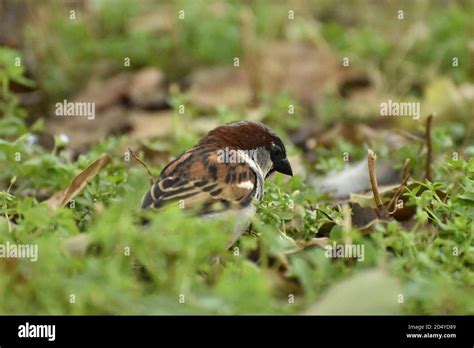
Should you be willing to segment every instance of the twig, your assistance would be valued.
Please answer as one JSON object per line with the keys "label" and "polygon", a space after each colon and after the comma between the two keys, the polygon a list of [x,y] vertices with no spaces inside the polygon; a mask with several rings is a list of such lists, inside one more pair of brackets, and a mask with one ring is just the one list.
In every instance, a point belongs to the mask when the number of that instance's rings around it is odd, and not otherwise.
{"label": "twig", "polygon": [[343,222],[344,242],[346,244],[352,244],[352,241],[349,235],[350,232],[352,228],[352,222],[351,211],[348,204],[346,203],[342,205]]}
{"label": "twig", "polygon": [[241,26],[240,31],[244,62],[249,73],[250,79],[250,84],[252,96],[251,97],[251,105],[258,105],[259,101],[259,96],[258,91],[260,91],[262,82],[261,73],[261,67],[259,63],[261,59],[261,52],[260,52],[256,34],[256,22],[254,13],[246,8],[240,11],[240,20]]}
{"label": "twig", "polygon": [[[405,160],[403,172],[403,178],[401,183],[397,189],[396,193],[395,194],[389,203],[387,207],[389,210],[393,207],[395,207],[395,205],[400,196],[403,191],[403,189],[407,182],[409,178],[409,166],[410,160],[409,158]],[[395,208],[394,210],[389,212],[390,216],[391,215],[398,209]]]}
{"label": "twig", "polygon": [[376,156],[374,152],[370,149],[368,149],[368,165],[370,181],[375,203],[376,203],[377,209],[383,205],[378,189],[378,187],[377,180],[375,172],[375,164]]}
{"label": "twig", "polygon": [[150,180],[150,184],[153,185],[154,181],[154,178],[152,173],[147,164],[142,160],[132,151],[130,147],[128,147],[128,149],[131,155],[145,168],[148,174]]}
{"label": "twig", "polygon": [[330,221],[334,222],[334,219],[325,212],[322,210],[318,208],[312,207],[311,207],[313,210],[321,212],[321,213],[327,217]]}
{"label": "twig", "polygon": [[427,119],[426,128],[425,138],[425,142],[427,146],[427,157],[426,161],[425,178],[431,181],[431,173],[432,151],[432,142],[431,135],[433,114],[430,114]]}
{"label": "twig", "polygon": [[376,207],[376,213],[379,218],[385,220],[389,220],[390,216],[388,214],[386,207],[384,206],[379,193],[378,188],[377,180],[375,170],[375,165],[376,155],[372,150],[368,149],[368,160],[369,176],[372,190]]}
{"label": "twig", "polygon": [[408,177],[409,175],[409,166],[411,161],[410,158],[407,158],[404,163],[403,170],[403,174],[402,178]]}

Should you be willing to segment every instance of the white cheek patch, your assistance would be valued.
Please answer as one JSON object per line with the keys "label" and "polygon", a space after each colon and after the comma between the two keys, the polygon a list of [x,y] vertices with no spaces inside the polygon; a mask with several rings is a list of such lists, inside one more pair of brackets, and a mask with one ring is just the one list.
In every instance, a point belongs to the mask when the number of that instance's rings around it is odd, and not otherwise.
{"label": "white cheek patch", "polygon": [[250,181],[244,181],[246,182],[242,182],[238,184],[237,183],[237,187],[249,190],[253,190],[254,186],[254,184]]}
{"label": "white cheek patch", "polygon": [[248,156],[244,151],[240,150],[238,150],[238,152],[241,157],[244,161],[245,163],[249,164],[249,165],[254,172],[263,179],[264,179],[264,176],[261,169],[260,168],[255,162],[255,161]]}
{"label": "white cheek patch", "polygon": [[[263,196],[263,183],[265,179],[265,177],[262,171],[262,170],[257,163],[246,154],[245,151],[240,151],[239,149],[239,154],[241,155],[244,160],[250,167],[253,170],[257,177],[257,186],[255,194],[255,196],[259,201]],[[243,182],[239,184],[238,183],[238,187],[243,188],[250,190],[253,190],[254,186],[253,182],[248,181],[247,182]]]}

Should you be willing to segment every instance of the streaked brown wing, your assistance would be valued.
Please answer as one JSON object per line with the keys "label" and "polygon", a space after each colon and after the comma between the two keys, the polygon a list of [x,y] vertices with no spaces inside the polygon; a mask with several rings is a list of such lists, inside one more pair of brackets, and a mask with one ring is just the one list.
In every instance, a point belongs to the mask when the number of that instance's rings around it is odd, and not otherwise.
{"label": "streaked brown wing", "polygon": [[247,163],[219,163],[217,152],[213,151],[199,150],[194,149],[183,154],[164,168],[159,178],[145,195],[142,202],[142,208],[150,207],[159,208],[172,202],[177,202],[186,209],[195,209],[201,214],[209,214],[224,210],[230,207],[235,208],[244,207],[251,203],[257,184],[257,176]]}

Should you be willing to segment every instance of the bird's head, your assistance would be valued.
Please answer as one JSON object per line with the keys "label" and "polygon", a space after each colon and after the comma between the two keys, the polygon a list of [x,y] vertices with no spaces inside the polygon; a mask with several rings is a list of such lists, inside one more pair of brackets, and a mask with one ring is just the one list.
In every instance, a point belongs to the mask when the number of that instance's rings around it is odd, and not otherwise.
{"label": "bird's head", "polygon": [[239,121],[227,124],[216,128],[211,131],[199,142],[198,146],[210,146],[218,150],[219,149],[239,150],[251,157],[252,159],[260,169],[265,178],[274,172],[278,172],[292,176],[293,174],[292,169],[287,157],[285,146],[279,137],[267,126],[259,122]]}

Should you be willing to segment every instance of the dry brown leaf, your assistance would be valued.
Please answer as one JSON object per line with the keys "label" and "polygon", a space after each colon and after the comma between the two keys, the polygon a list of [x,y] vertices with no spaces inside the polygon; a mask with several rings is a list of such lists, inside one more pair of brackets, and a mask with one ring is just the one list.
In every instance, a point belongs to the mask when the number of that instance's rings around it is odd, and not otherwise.
{"label": "dry brown leaf", "polygon": [[140,108],[149,109],[161,109],[167,107],[167,93],[165,81],[165,76],[161,70],[154,68],[147,68],[139,71],[133,76],[129,90],[128,96],[132,104]]}
{"label": "dry brown leaf", "polygon": [[272,94],[278,94],[284,91],[288,92],[304,104],[312,104],[328,89],[336,89],[341,77],[341,72],[344,70],[337,57],[331,52],[325,48],[316,48],[312,46],[300,44],[281,42],[272,42],[267,44],[262,48],[261,61],[261,69],[260,73],[262,86],[265,92]]}
{"label": "dry brown leaf", "polygon": [[55,117],[47,119],[45,127],[47,133],[52,135],[61,134],[65,134],[69,140],[68,148],[80,153],[87,149],[90,145],[96,143],[110,135],[122,134],[130,129],[129,111],[123,106],[115,104],[98,113],[97,111],[94,119],[88,119],[88,117]]}
{"label": "dry brown leaf", "polygon": [[100,158],[93,162],[72,180],[67,188],[56,193],[47,200],[45,202],[50,210],[54,211],[59,208],[64,206],[81,192],[87,184],[90,179],[91,179],[102,169],[110,162],[110,157],[104,153]]}
{"label": "dry brown leaf", "polygon": [[343,67],[338,57],[326,47],[316,47],[309,45],[281,42],[272,42],[264,44],[258,54],[254,54],[245,58],[240,68],[232,67],[217,67],[201,69],[193,72],[190,78],[191,87],[187,94],[188,100],[194,105],[203,109],[212,109],[222,105],[229,107],[235,107],[247,105],[253,100],[255,85],[260,86],[265,95],[277,95],[283,93],[289,93],[300,102],[306,105],[311,105],[321,97],[327,90],[335,90],[346,81],[363,77],[351,68]]}
{"label": "dry brown leaf", "polygon": [[376,213],[375,208],[367,206],[363,207],[358,203],[349,203],[352,211],[352,219],[353,225],[362,230],[365,230],[372,226],[375,222],[382,221],[378,217]]}
{"label": "dry brown leaf", "polygon": [[85,88],[78,94],[74,98],[74,102],[89,102],[95,104],[96,112],[101,111],[114,105],[119,104],[121,99],[125,96],[129,88],[130,84],[131,75],[127,73],[122,73],[105,80],[91,80]]}
{"label": "dry brown leaf", "polygon": [[[372,192],[367,192],[365,193],[351,193],[349,198],[350,202],[354,203],[358,203],[364,207],[375,207],[375,203],[374,201]],[[388,185],[379,186],[379,193],[383,199],[383,200],[387,200],[393,196],[400,184],[390,184]]]}
{"label": "dry brown leaf", "polygon": [[128,135],[130,140],[137,141],[149,138],[159,137],[163,137],[170,134],[173,130],[173,124],[172,119],[173,115],[173,111],[157,111],[153,112],[139,111],[132,111],[129,117],[129,121],[132,128]]}
{"label": "dry brown leaf", "polygon": [[191,76],[191,87],[187,94],[188,101],[199,108],[207,110],[215,108],[221,105],[225,105],[228,107],[234,107],[246,105],[250,102],[252,95],[248,74],[242,69],[222,67],[214,67],[195,71]]}

